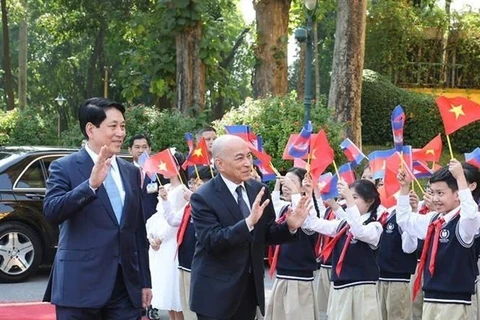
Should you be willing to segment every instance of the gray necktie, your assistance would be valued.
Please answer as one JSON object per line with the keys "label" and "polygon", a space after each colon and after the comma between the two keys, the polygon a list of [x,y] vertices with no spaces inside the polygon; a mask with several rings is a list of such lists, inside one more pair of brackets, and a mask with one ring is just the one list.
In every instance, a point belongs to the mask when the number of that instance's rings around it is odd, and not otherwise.
{"label": "gray necktie", "polygon": [[244,218],[246,218],[250,215],[250,211],[247,205],[242,196],[242,192],[243,186],[239,185],[236,189],[237,196],[238,200],[237,200],[239,208]]}

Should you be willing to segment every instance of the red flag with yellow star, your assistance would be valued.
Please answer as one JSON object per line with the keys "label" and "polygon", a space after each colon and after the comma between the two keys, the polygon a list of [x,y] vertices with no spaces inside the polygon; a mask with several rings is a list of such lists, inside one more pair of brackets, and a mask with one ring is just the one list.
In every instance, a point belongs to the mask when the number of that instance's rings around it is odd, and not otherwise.
{"label": "red flag with yellow star", "polygon": [[334,151],[329,144],[328,139],[324,130],[320,130],[314,140],[311,141],[310,150],[311,155],[310,164],[310,171],[314,180],[317,180],[329,165],[333,162],[334,158]]}
{"label": "red flag with yellow star", "polygon": [[436,100],[437,105],[439,109],[444,125],[446,134],[449,135],[461,128],[471,123],[480,119],[480,105],[466,98],[462,97],[448,98],[443,96],[439,96]]}
{"label": "red flag with yellow star", "polygon": [[161,174],[167,178],[177,175],[178,171],[177,164],[172,155],[169,149],[166,149],[148,158],[145,162],[143,168],[147,173],[153,173],[155,172]]}
{"label": "red flag with yellow star", "polygon": [[442,151],[442,145],[441,134],[439,134],[434,138],[421,149],[416,149],[412,150],[413,160],[419,160],[436,162],[440,161],[440,159]]}
{"label": "red flag with yellow star", "polygon": [[190,152],[186,160],[182,166],[184,170],[190,165],[210,165],[210,162],[209,155],[206,142],[204,138],[202,138],[197,144],[195,148]]}

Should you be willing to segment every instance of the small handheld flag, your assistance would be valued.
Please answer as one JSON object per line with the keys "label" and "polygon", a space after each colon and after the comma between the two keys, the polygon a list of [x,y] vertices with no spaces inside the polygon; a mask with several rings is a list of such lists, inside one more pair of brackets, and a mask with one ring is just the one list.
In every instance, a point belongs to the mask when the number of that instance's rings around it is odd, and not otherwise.
{"label": "small handheld flag", "polygon": [[403,148],[403,135],[405,119],[405,114],[403,109],[401,105],[397,105],[394,109],[391,116],[391,123],[394,143],[396,151],[401,152],[402,152]]}
{"label": "small handheld flag", "polygon": [[298,135],[296,139],[290,147],[288,151],[289,155],[293,157],[294,158],[301,158],[306,156],[309,152],[309,148],[312,130],[312,124],[310,120],[302,129],[299,135]]}
{"label": "small handheld flag", "polygon": [[480,168],[480,148],[478,147],[471,152],[472,153],[465,153],[465,161],[477,167],[478,168]]}
{"label": "small handheld flag", "polygon": [[357,167],[363,160],[367,158],[357,146],[348,138],[346,138],[340,145],[341,148],[344,153],[349,161],[350,161],[353,167]]}

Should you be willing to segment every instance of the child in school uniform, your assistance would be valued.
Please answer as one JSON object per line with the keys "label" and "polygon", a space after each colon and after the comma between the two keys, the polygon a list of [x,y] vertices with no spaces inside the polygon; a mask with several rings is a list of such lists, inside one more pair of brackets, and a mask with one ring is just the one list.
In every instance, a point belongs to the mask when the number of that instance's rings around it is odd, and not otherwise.
{"label": "child in school uniform", "polygon": [[[323,250],[333,238],[326,235],[320,234],[317,241],[316,250],[317,261],[319,262],[320,266],[315,278],[316,283],[315,288],[317,305],[320,315],[320,319],[326,319],[326,315],[328,310],[328,304],[330,293],[332,289],[331,283],[332,255],[327,259],[323,259],[322,254]],[[327,206],[325,210],[321,210],[320,218],[327,220],[333,220],[345,218],[345,212],[343,207],[333,198],[325,201],[326,206]]]}
{"label": "child in school uniform", "polygon": [[417,238],[406,233],[398,226],[395,207],[384,211],[378,220],[383,225],[384,231],[381,237],[377,258],[380,273],[378,285],[378,290],[380,302],[380,307],[383,320],[409,320],[411,317],[411,309],[412,303],[411,296],[410,281],[411,275],[415,273],[417,262],[417,257],[416,253],[417,245]]}
{"label": "child in school uniform", "polygon": [[170,226],[179,228],[177,232],[177,245],[178,267],[180,287],[180,297],[183,313],[184,320],[193,320],[197,319],[196,314],[190,310],[189,304],[190,286],[190,277],[192,261],[195,250],[196,240],[192,217],[191,219],[190,197],[202,184],[208,181],[212,178],[212,171],[209,166],[200,166],[190,172],[188,183],[189,189],[183,189],[183,197],[187,203],[179,210],[173,210],[172,205],[168,199],[165,192],[161,190],[161,196],[163,209],[163,213],[167,222]]}
{"label": "child in school uniform", "polygon": [[[318,312],[316,307],[313,282],[314,278],[313,274],[317,267],[315,252],[315,245],[318,235],[312,232],[308,233],[300,228],[297,232],[297,241],[276,246],[271,269],[271,275],[276,267],[276,277],[266,309],[265,320],[286,320],[291,319],[318,320]],[[283,219],[288,212],[293,209],[300,198],[300,192],[312,196],[312,184],[311,179],[306,179],[306,170],[294,167],[287,171],[285,177],[279,177],[272,195],[272,200],[277,217],[277,221]],[[280,200],[280,184],[284,199]]]}
{"label": "child in school uniform", "polygon": [[423,319],[465,319],[469,319],[471,300],[475,285],[477,256],[474,246],[474,238],[480,228],[480,216],[477,205],[471,193],[478,194],[478,184],[480,180],[478,169],[468,164],[452,159],[448,165],[436,171],[429,180],[432,193],[435,211],[422,215],[411,212],[408,196],[411,179],[404,169],[400,167],[397,178],[401,186],[397,207],[397,222],[404,231],[425,241],[419,268],[419,274],[414,284],[414,295],[419,288],[421,275],[424,281],[423,288],[424,294]]}
{"label": "child in school uniform", "polygon": [[383,229],[381,225],[377,220],[377,210],[380,204],[380,196],[374,184],[367,180],[359,180],[348,186],[345,181],[340,180],[337,185],[339,193],[345,200],[347,207],[345,220],[338,220],[328,221],[309,215],[304,223],[304,228],[335,237],[323,251],[323,257],[328,258],[332,253],[332,271],[331,278],[333,282],[333,289],[331,293],[328,309],[328,320],[370,319],[377,320],[381,319],[376,284],[379,276],[379,272],[374,253],[380,240]]}

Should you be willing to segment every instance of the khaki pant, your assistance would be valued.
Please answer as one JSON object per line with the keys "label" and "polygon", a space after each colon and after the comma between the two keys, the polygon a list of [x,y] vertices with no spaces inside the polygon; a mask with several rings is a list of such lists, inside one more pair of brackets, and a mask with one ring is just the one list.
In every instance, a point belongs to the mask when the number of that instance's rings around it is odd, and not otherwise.
{"label": "khaki pant", "polygon": [[190,285],[191,273],[187,271],[180,269],[179,270],[180,292],[180,296],[184,320],[196,320],[197,318],[196,314],[190,310],[189,303],[190,289]]}
{"label": "khaki pant", "polygon": [[331,283],[330,279],[331,275],[331,268],[327,268],[321,267],[318,271],[316,278],[316,284],[315,289],[317,305],[318,309],[320,313],[325,313],[327,312]]}
{"label": "khaki pant", "polygon": [[423,307],[423,315],[422,320],[469,320],[469,312],[470,306],[465,305],[461,304],[444,304],[436,303],[424,302]]}
{"label": "khaki pant", "polygon": [[395,282],[379,281],[377,285],[380,303],[380,308],[383,320],[410,320],[412,307],[410,284],[407,282]]}
{"label": "khaki pant", "polygon": [[333,289],[330,298],[330,303],[328,309],[328,320],[381,320],[378,295],[376,285],[369,284],[367,285],[358,285],[341,289]]}
{"label": "khaki pant", "polygon": [[265,317],[265,320],[290,320],[294,319],[309,320],[318,320],[318,311],[316,307],[313,281],[303,281],[279,279],[277,278],[274,282],[270,298],[267,305]]}
{"label": "khaki pant", "polygon": [[[423,307],[423,300],[424,294],[422,289],[423,285],[423,277],[422,280],[421,286],[418,292],[415,300],[413,301],[412,306],[412,320],[420,320],[422,319]],[[414,282],[418,273],[418,262],[415,274],[411,277],[410,285],[412,294],[413,296],[413,290]]]}

